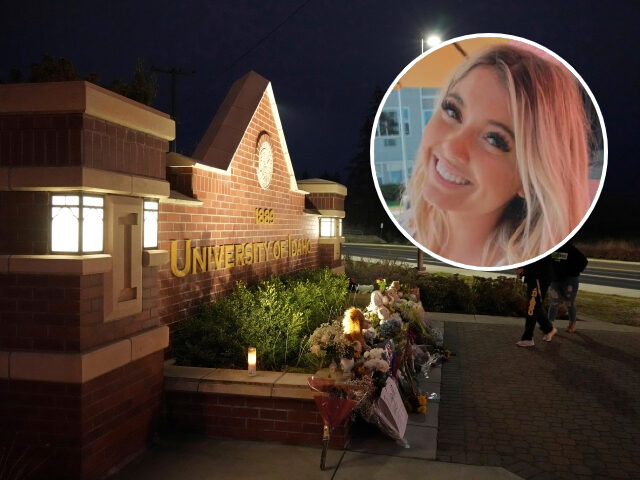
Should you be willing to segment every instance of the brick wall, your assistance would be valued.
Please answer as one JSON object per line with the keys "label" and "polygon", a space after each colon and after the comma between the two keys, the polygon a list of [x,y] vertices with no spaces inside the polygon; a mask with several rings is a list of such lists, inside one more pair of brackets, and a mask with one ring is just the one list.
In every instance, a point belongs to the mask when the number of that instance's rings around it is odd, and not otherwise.
{"label": "brick wall", "polygon": [[[311,445],[321,445],[322,441],[323,423],[314,400],[303,400],[187,392],[167,391],[165,395],[165,404],[167,428],[178,431],[193,433],[202,433],[211,436],[274,441],[296,444]],[[331,433],[331,445],[336,448],[344,448],[349,441],[350,423],[346,421]]]}
{"label": "brick wall", "polygon": [[80,113],[68,114],[26,115],[0,115],[0,166],[82,166],[156,178],[164,180],[168,142],[147,134]]}
{"label": "brick wall", "polygon": [[162,352],[157,352],[83,384],[66,384],[42,382],[0,380],[0,430],[12,435],[0,435],[0,448],[10,446],[14,449],[13,453],[28,452],[20,461],[18,455],[6,461],[16,463],[30,469],[39,467],[32,478],[100,478],[110,469],[142,451],[145,447],[150,432],[154,431],[158,421],[163,381]]}
{"label": "brick wall", "polygon": [[305,207],[310,209],[325,210],[337,210],[344,211],[344,197],[345,196],[333,193],[310,193],[306,198],[305,203]]}
{"label": "brick wall", "polygon": [[331,267],[337,267],[341,265],[341,258],[334,259],[334,244],[322,244],[318,246],[319,248],[319,260],[323,265],[327,265]]}
{"label": "brick wall", "polygon": [[[115,172],[131,176],[110,175],[121,183],[113,189],[127,194],[131,185],[143,190],[131,192],[141,204],[143,195],[162,196],[165,188],[166,154],[173,124],[165,115],[83,82],[1,86],[12,112],[0,114],[0,174],[0,255],[36,255],[30,259],[4,258],[0,275],[0,356],[3,360],[0,377],[0,472],[7,463],[17,464],[18,470],[39,467],[37,474],[26,478],[103,478],[107,472],[144,449],[159,417],[163,382],[164,330],[158,328],[158,266],[142,267],[142,312],[105,322],[105,272],[113,264],[102,257],[60,260],[49,257],[50,221],[49,192],[15,190],[12,174],[22,167],[35,167],[33,184],[20,185],[16,188],[39,188],[51,169],[63,183],[55,186],[82,190],[111,189],[110,181],[96,182],[95,178]],[[62,93],[51,101],[51,113],[31,114],[30,102],[47,105],[50,88]],[[53,359],[50,365],[41,360],[33,369],[28,362],[35,358]],[[51,167],[86,167],[100,172],[89,172]],[[92,114],[66,112],[86,109],[91,102]],[[122,126],[100,117],[123,121]]]}
{"label": "brick wall", "polygon": [[[203,206],[195,206],[161,203],[159,219],[159,248],[169,250],[171,241],[191,239],[191,247],[211,246],[287,239],[290,234],[292,239],[311,238],[311,253],[294,257],[288,255],[282,259],[188,275],[180,278],[173,276],[169,264],[160,269],[160,317],[165,324],[172,324],[194,314],[201,303],[210,301],[230,291],[237,281],[253,282],[271,275],[318,267],[318,217],[303,214],[305,194],[290,191],[290,180],[267,95],[265,93],[230,165],[230,175],[210,169],[177,167],[168,169],[167,179],[171,181],[171,188],[203,202]],[[270,186],[265,190],[260,187],[256,174],[257,161],[255,151],[258,135],[264,131],[269,132],[274,160],[273,175]],[[275,224],[256,224],[255,208],[272,208],[275,212]],[[184,265],[184,242],[179,242],[179,266]]]}
{"label": "brick wall", "polygon": [[49,207],[49,194],[45,192],[13,191],[0,191],[0,255],[7,254],[39,255],[48,253],[49,225],[50,212]]}
{"label": "brick wall", "polygon": [[104,295],[103,274],[78,276],[64,275],[28,275],[6,274],[0,276],[0,343],[3,349],[22,350],[40,350],[74,352],[84,351],[158,325],[157,314],[157,267],[143,268],[143,310],[138,314],[104,323],[103,299]]}

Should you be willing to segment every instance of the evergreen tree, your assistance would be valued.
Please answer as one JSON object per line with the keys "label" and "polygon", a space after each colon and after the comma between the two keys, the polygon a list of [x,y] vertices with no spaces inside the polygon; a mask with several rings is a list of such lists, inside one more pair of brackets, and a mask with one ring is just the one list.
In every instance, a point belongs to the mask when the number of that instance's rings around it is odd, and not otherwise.
{"label": "evergreen tree", "polygon": [[151,105],[157,93],[158,83],[156,75],[147,71],[142,60],[138,59],[131,83],[129,84],[127,97],[146,105]]}
{"label": "evergreen tree", "polygon": [[[352,159],[348,167],[348,175],[346,183],[348,193],[345,203],[346,216],[345,220],[345,229],[352,230],[358,230],[365,234],[381,235],[386,241],[397,240],[405,240],[402,235],[391,221],[378,196],[373,179],[371,166],[370,151],[371,136],[375,115],[383,97],[383,91],[377,86],[371,99],[367,116],[359,131],[359,146],[358,153]],[[385,226],[381,229],[380,224]]]}

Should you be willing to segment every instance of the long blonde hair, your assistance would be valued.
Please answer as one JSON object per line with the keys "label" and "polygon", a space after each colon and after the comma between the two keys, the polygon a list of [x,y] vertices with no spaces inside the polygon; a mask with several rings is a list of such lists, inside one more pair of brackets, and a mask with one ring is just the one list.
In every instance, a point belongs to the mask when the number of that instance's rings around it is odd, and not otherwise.
{"label": "long blonde hair", "polygon": [[[580,223],[590,204],[588,181],[589,150],[588,145],[589,129],[579,84],[571,72],[561,64],[544,59],[534,53],[512,46],[498,46],[490,49],[469,60],[455,72],[441,93],[441,98],[474,68],[482,65],[495,69],[508,91],[514,127],[516,163],[524,195],[511,200],[494,231],[484,244],[482,265],[489,266],[497,263],[512,264],[532,259],[557,245]],[[421,191],[427,174],[423,157],[423,145],[421,142],[408,188],[414,226],[415,240],[437,254],[455,232],[450,232],[447,223],[447,214],[424,200]]]}

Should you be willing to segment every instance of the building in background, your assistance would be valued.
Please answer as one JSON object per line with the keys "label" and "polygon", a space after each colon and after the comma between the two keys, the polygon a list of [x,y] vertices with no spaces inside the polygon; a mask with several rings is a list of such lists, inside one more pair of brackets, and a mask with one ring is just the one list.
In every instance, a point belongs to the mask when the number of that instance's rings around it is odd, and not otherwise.
{"label": "building in background", "polygon": [[438,89],[428,88],[403,88],[392,91],[388,97],[382,109],[376,131],[374,147],[375,169],[379,185],[401,184],[405,185],[411,174],[416,153],[419,146],[423,128],[433,113]]}

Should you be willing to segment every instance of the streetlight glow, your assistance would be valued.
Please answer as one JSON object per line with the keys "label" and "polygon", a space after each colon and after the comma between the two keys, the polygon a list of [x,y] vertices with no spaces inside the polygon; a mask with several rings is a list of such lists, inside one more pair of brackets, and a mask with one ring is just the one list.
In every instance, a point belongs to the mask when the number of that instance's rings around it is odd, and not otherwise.
{"label": "streetlight glow", "polygon": [[440,36],[435,34],[429,34],[431,35],[426,35],[421,38],[421,50],[423,54],[426,50],[434,47],[440,44],[442,41]]}
{"label": "streetlight glow", "polygon": [[441,38],[437,35],[429,35],[427,38],[426,42],[428,47],[434,47],[438,45],[442,42]]}

